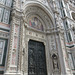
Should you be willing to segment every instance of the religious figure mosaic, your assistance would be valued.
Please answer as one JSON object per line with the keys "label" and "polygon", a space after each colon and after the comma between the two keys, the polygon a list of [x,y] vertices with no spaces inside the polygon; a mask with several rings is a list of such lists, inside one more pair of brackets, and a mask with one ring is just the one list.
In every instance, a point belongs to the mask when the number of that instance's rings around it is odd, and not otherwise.
{"label": "religious figure mosaic", "polygon": [[29,20],[29,25],[32,27],[42,31],[44,30],[43,27],[43,26],[41,22],[37,17],[34,17]]}

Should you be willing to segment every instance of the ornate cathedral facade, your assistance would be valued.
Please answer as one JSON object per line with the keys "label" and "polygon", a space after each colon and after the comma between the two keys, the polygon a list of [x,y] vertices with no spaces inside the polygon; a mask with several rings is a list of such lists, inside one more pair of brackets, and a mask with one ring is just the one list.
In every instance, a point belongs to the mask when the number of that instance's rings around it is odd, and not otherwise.
{"label": "ornate cathedral facade", "polygon": [[75,0],[0,0],[0,75],[75,75]]}

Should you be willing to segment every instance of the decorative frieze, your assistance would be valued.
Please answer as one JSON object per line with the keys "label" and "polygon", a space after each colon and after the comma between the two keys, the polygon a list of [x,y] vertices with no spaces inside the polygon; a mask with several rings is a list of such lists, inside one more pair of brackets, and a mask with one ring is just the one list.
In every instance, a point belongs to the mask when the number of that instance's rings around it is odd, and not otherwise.
{"label": "decorative frieze", "polygon": [[35,31],[35,32],[27,30],[26,32],[26,36],[27,35],[37,38],[41,39],[45,39],[46,37],[44,34],[40,33]]}

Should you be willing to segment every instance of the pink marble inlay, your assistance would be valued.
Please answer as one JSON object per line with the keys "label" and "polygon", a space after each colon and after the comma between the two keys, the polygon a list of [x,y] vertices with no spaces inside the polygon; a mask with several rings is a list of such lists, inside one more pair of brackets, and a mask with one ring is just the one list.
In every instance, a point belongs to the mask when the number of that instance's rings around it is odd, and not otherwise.
{"label": "pink marble inlay", "polygon": [[15,65],[15,63],[16,55],[14,51],[12,54],[12,64]]}
{"label": "pink marble inlay", "polygon": [[12,59],[12,65],[15,65],[16,61],[16,53],[18,42],[18,38],[19,26],[17,25],[15,25],[14,31],[14,35],[15,33],[13,40],[14,38],[13,42],[13,46]]}
{"label": "pink marble inlay", "polygon": [[18,38],[16,37],[14,37],[14,48],[17,48],[18,40]]}

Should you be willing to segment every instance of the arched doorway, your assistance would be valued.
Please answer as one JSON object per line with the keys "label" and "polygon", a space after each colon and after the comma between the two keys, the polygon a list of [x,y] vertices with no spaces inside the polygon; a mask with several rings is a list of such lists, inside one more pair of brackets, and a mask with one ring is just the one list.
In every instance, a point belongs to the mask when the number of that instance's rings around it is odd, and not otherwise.
{"label": "arched doorway", "polygon": [[[25,48],[25,52],[24,61],[23,59],[25,67],[23,66],[25,68],[24,70],[26,71],[24,71],[26,75],[45,75],[49,74],[48,75],[52,73],[51,70],[52,70],[52,66],[50,60],[51,60],[50,56],[49,51],[49,47],[50,39],[48,38],[52,38],[50,36],[52,35],[48,33],[50,33],[50,29],[54,27],[54,25],[52,20],[53,19],[49,17],[52,16],[48,14],[50,13],[47,14],[48,11],[45,11],[45,8],[39,5],[34,3],[35,4],[30,5],[32,4],[28,4],[28,6],[26,5],[24,13],[25,17],[24,15],[24,20],[25,24],[24,22],[23,33],[23,44],[24,46],[23,47]],[[45,50],[41,52],[45,52],[43,53],[45,54],[41,56],[40,54],[40,56],[41,58],[37,57],[39,56],[39,50],[38,52],[39,48],[37,45],[37,43],[39,43],[39,45],[42,44],[42,46],[40,49],[42,50],[43,47],[43,50]],[[32,49],[35,51],[34,57],[32,57],[36,59],[35,61],[34,59],[34,62],[33,61],[33,59],[29,58],[31,57],[29,53],[30,53],[29,51],[33,52]],[[30,42],[34,42],[36,43],[32,46],[30,44]],[[44,63],[44,66],[38,66],[40,65],[38,64],[43,65],[40,63]],[[37,41],[35,41],[30,41],[30,39],[35,40]],[[30,49],[32,50],[29,49],[30,45],[31,47],[34,47]],[[45,60],[44,61],[44,62],[41,61],[41,59]],[[33,63],[35,64],[34,65],[31,63],[32,61]],[[40,61],[37,60],[38,58]],[[42,41],[44,43],[41,43]],[[38,42],[38,40],[39,41],[41,42]],[[46,53],[46,58],[45,56]],[[40,71],[43,70],[42,72]],[[50,59],[48,59],[49,57]],[[34,50],[35,49],[37,50]]]}
{"label": "arched doorway", "polygon": [[45,47],[43,43],[41,42],[30,40],[28,43],[28,75],[47,75],[46,62],[45,51]]}

